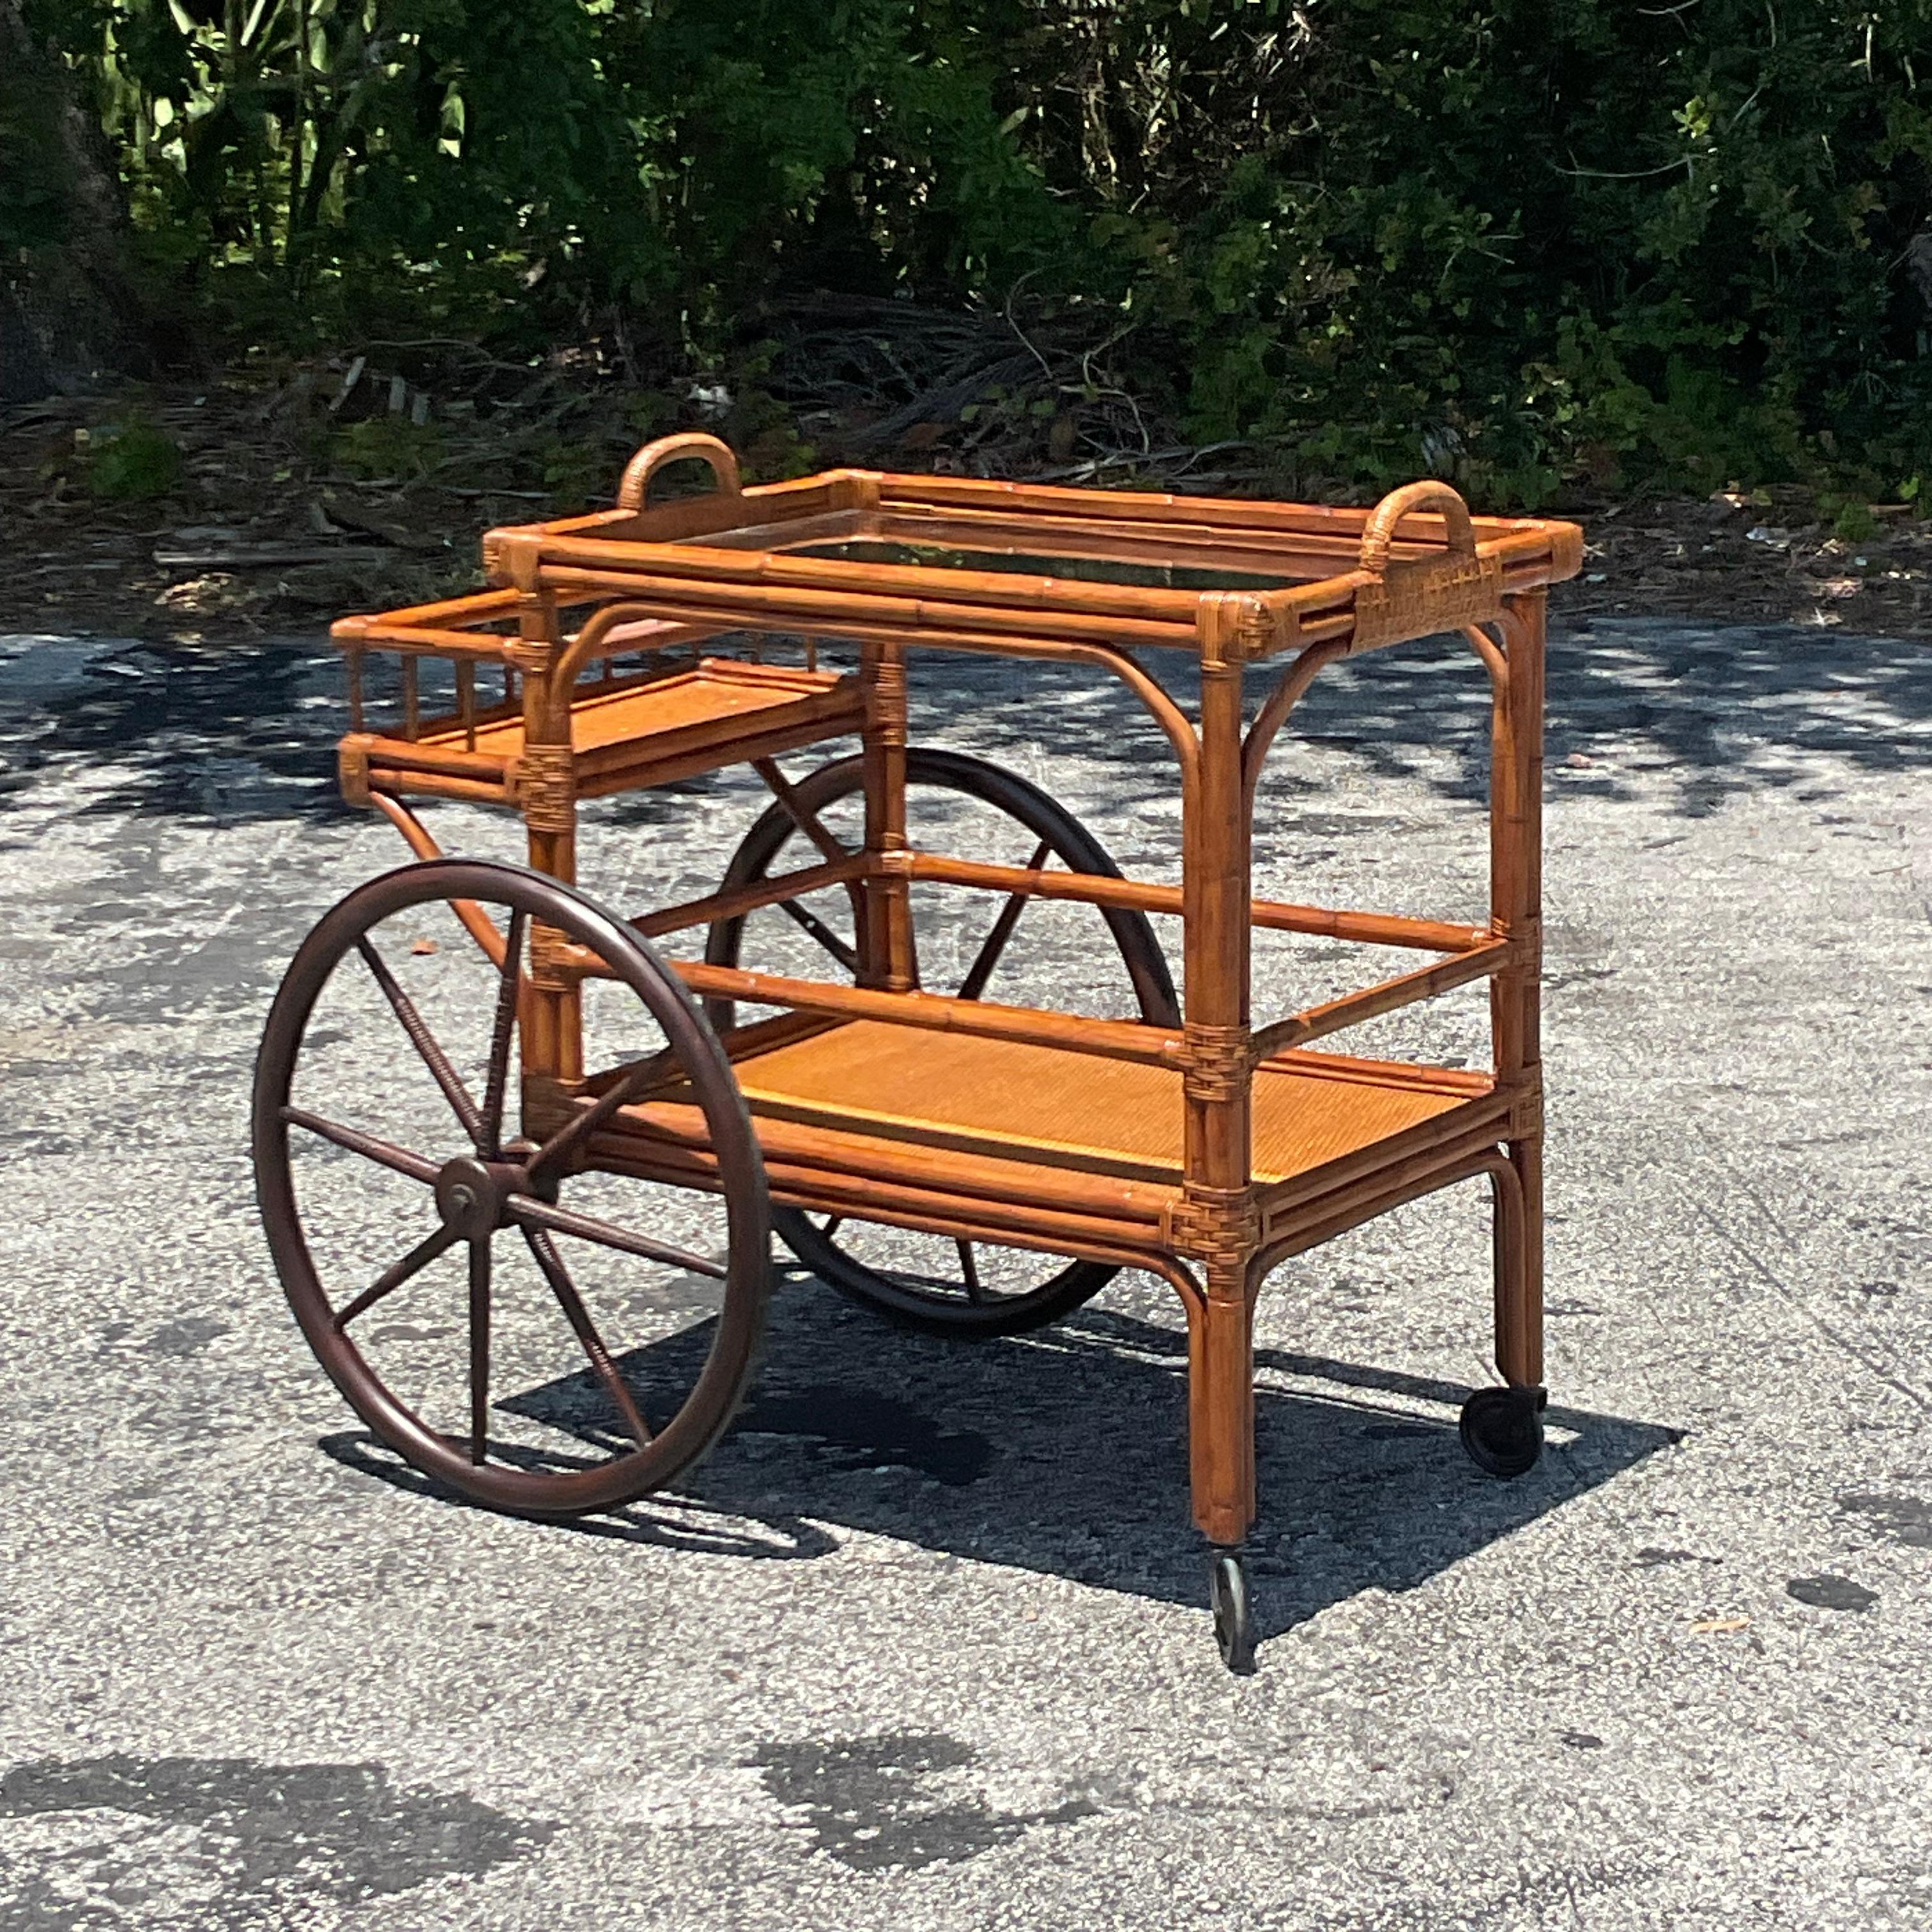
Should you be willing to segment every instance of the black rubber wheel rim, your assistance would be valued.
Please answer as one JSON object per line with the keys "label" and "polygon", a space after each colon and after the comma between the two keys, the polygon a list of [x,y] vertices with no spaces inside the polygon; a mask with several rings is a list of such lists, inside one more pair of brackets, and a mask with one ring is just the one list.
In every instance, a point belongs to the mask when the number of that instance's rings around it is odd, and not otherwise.
{"label": "black rubber wheel rim", "polygon": [[[408,866],[363,884],[326,914],[298,949],[272,1004],[256,1069],[251,1135],[258,1202],[278,1275],[304,1336],[343,1396],[371,1432],[415,1468],[481,1504],[518,1514],[556,1518],[619,1506],[660,1486],[700,1458],[728,1425],[755,1364],[770,1292],[769,1208],[759,1148],[728,1061],[696,1004],[634,931],[574,890],[523,868],[454,860]],[[724,1219],[724,1238],[708,1255],[634,1227],[591,1216],[587,1234],[572,1198],[581,1186],[625,1185],[562,1153],[538,1169],[536,1144],[507,1136],[527,933],[539,923],[594,951],[608,968],[617,1030],[642,1040],[625,1058],[668,1047],[689,1083],[719,1163],[719,1190],[703,1211]],[[388,1381],[351,1325],[428,1288],[448,1292],[430,1273],[452,1259],[466,1270],[467,1330],[422,1331],[430,1354],[456,1352],[467,1428],[444,1427]],[[580,1280],[587,1256],[600,1280],[661,1264],[701,1294],[712,1328],[666,1315],[668,1370],[649,1390],[633,1385],[627,1335],[604,1327]],[[398,1237],[394,1264],[352,1298],[324,1282],[344,1270],[311,1244],[309,1220],[382,1185],[402,1197],[410,1233]],[[368,1011],[370,1038],[338,1082],[333,1105],[368,1117],[398,1106],[386,1081],[354,1084],[354,1075],[392,1050],[398,1072],[434,1078],[414,1117],[416,1147],[317,1112],[306,1097],[356,1028],[310,1025],[325,997],[330,1012],[346,1000]],[[415,968],[438,973],[452,1012],[472,1015],[488,1048],[480,1100],[430,1018],[440,1009],[408,983]],[[558,1378],[542,1385],[530,1424],[492,1396],[492,1359],[527,1333]],[[497,968],[440,908],[461,900],[478,904],[517,940],[518,974]],[[435,922],[460,959],[434,966],[440,942],[395,940]],[[556,1454],[491,1432],[514,1427],[569,1444]],[[459,974],[472,969],[495,993],[478,1010]],[[569,1416],[608,1412],[609,1423],[577,1431]],[[335,1184],[326,1165],[345,1154],[352,1163]],[[442,1101],[446,1133],[422,1126]],[[315,1147],[322,1148],[322,1184],[308,1178]],[[299,1189],[292,1140],[304,1162]]]}
{"label": "black rubber wheel rim", "polygon": [[[1018,1292],[990,1292],[974,1277],[974,1244],[960,1244],[957,1280],[890,1272],[869,1264],[832,1237],[838,1221],[823,1226],[797,1208],[774,1207],[772,1222],[782,1238],[807,1269],[849,1298],[910,1329],[964,1339],[1020,1334],[1056,1321],[1096,1295],[1119,1271],[1114,1265],[1090,1261],[1046,1262],[1046,1277]],[[1120,871],[1101,842],[1064,807],[1031,782],[976,758],[915,747],[908,752],[908,790],[930,788],[972,798],[1012,819],[1069,869],[1118,878]],[[1178,1028],[1181,1020],[1170,971],[1150,921],[1140,911],[1094,908],[1112,939],[1143,1022]],[[817,857],[784,805],[774,802],[752,826],[725,872],[721,890],[732,890]],[[823,766],[793,788],[802,806],[815,815],[863,793],[863,759],[856,755]],[[709,932],[705,957],[710,964],[736,967],[741,959],[746,920],[742,916],[715,922]],[[732,1004],[716,999],[706,1004],[712,1024],[721,1031],[734,1024]]]}
{"label": "black rubber wheel rim", "polygon": [[1220,1550],[1210,1557],[1209,1566],[1210,1598],[1216,1640],[1224,1665],[1236,1675],[1251,1675],[1255,1667],[1256,1639],[1246,1567],[1238,1553]]}
{"label": "black rubber wheel rim", "polygon": [[1507,1480],[1520,1477],[1534,1466],[1543,1451],[1544,1433],[1540,1414],[1544,1400],[1541,1390],[1514,1387],[1488,1387],[1474,1392],[1462,1406],[1458,1431],[1465,1450],[1476,1465],[1491,1475]]}

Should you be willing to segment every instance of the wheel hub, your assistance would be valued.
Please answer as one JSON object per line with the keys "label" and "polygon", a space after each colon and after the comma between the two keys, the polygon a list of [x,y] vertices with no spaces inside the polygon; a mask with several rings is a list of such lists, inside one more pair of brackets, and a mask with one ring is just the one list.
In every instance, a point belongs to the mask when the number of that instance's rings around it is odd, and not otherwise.
{"label": "wheel hub", "polygon": [[489,1166],[476,1158],[464,1157],[449,1161],[439,1174],[435,1188],[436,1204],[446,1225],[461,1238],[472,1240],[486,1238],[505,1222],[504,1203],[508,1190]]}

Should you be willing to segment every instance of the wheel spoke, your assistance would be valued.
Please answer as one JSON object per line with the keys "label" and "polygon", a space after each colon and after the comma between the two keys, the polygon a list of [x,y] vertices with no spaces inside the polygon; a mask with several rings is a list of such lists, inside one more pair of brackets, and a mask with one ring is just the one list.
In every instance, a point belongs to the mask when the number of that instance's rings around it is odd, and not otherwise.
{"label": "wheel spoke", "polygon": [[480,1153],[484,1147],[483,1120],[462,1080],[430,1031],[421,1015],[366,934],[356,941],[358,950],[411,1041]]}
{"label": "wheel spoke", "polygon": [[837,862],[852,856],[851,850],[837,838],[806,806],[772,759],[761,758],[752,760],[754,768],[796,826],[829,861]]}
{"label": "wheel spoke", "polygon": [[792,920],[848,972],[856,976],[860,968],[856,950],[814,914],[796,901],[776,901],[777,908]]}
{"label": "wheel spoke", "polygon": [[280,1111],[282,1120],[425,1184],[434,1185],[441,1169],[438,1165],[374,1136],[330,1120],[292,1105],[284,1105]]}
{"label": "wheel spoke", "polygon": [[487,1460],[490,1346],[491,1267],[490,1239],[487,1237],[470,1241],[469,1280],[470,1432],[470,1452],[471,1463],[479,1467]]}
{"label": "wheel spoke", "polygon": [[570,1234],[643,1258],[681,1268],[714,1280],[727,1280],[728,1269],[707,1258],[556,1206],[528,1195],[512,1196],[506,1204],[508,1213],[524,1226],[534,1225],[560,1233]]}
{"label": "wheel spoke", "polygon": [[554,1170],[572,1148],[599,1128],[618,1110],[631,1102],[677,1066],[675,1054],[667,1049],[638,1063],[591,1105],[574,1114],[530,1158],[524,1171],[530,1179]]}
{"label": "wheel spoke", "polygon": [[[1010,896],[961,983],[956,997],[965,1000],[980,998],[1031,896],[1016,892]],[[1025,869],[1034,872],[1042,868],[1052,850],[1049,843],[1042,841]]]}
{"label": "wheel spoke", "polygon": [[531,1252],[578,1336],[593,1369],[613,1399],[624,1425],[640,1448],[647,1447],[653,1435],[593,1322],[548,1232],[527,1226],[523,1231]]}
{"label": "wheel spoke", "polygon": [[484,1159],[495,1159],[500,1154],[511,1041],[516,1022],[521,977],[520,969],[526,914],[520,908],[514,910],[507,938],[488,1061],[478,1149]]}
{"label": "wheel spoke", "polygon": [[956,1242],[968,1300],[975,1305],[982,1305],[987,1299],[981,1282],[972,1244],[960,1238]]}
{"label": "wheel spoke", "polygon": [[333,1317],[333,1326],[340,1333],[350,1322],[412,1277],[452,1245],[458,1237],[454,1231],[446,1226],[440,1226],[397,1262]]}
{"label": "wheel spoke", "polygon": [[[851,851],[824,826],[791,786],[772,759],[752,760],[753,767],[794,826],[827,860],[835,862],[851,856]],[[862,930],[865,910],[865,890],[858,880],[848,881],[845,889],[853,909],[855,926]]]}

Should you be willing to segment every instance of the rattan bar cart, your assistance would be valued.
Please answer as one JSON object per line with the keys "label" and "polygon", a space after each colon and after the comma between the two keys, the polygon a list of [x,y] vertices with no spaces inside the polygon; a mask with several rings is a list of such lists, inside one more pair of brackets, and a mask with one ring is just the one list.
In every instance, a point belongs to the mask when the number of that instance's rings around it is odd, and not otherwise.
{"label": "rattan bar cart", "polygon": [[[1365,511],[842,471],[747,489],[723,443],[694,434],[664,439],[632,460],[613,511],[488,535],[485,592],[336,625],[349,664],[352,727],[339,752],[344,793],[393,820],[417,861],[352,890],[304,941],[272,1005],[257,1071],[252,1135],[260,1203],[276,1267],[308,1340],[364,1424],[416,1471],[486,1506],[543,1518],[613,1508],[668,1484],[719,1436],[745,1390],[766,1315],[772,1224],[812,1272],[896,1320],[950,1335],[1007,1334],[1064,1314],[1127,1267],[1170,1282],[1187,1313],[1192,1514],[1206,1537],[1216,1638],[1231,1668],[1251,1667],[1255,1641],[1241,1550],[1256,1510],[1252,1326],[1257,1290],[1275,1263],[1424,1192],[1486,1175],[1495,1203],[1495,1361],[1503,1379],[1465,1406],[1463,1444],[1492,1473],[1521,1474],[1541,1450],[1542,1104],[1538,1047],[1540,808],[1546,587],[1580,568],[1582,533],[1566,522],[1474,518],[1447,485],[1414,483]],[[1249,858],[1256,785],[1272,741],[1317,674],[1344,656],[1440,632],[1460,633],[1487,670],[1492,698],[1490,911],[1468,925],[1256,899]],[[1155,720],[1179,770],[1183,883],[1125,878],[1093,834],[1034,784],[976,759],[908,744],[907,654],[923,649],[1098,668],[1120,681]],[[644,792],[664,824],[682,781],[748,763],[773,795],[712,891],[627,920],[577,889],[581,802]],[[1102,1017],[986,996],[1024,913],[1037,903],[1089,920],[1126,1010]],[[1259,1022],[1250,1010],[1250,938],[1256,928],[1422,951],[1430,962],[1343,998]],[[1488,982],[1493,1065],[1484,1070],[1342,1058],[1312,1044],[1357,1023],[1476,980]],[[415,801],[495,802],[522,814],[528,866],[444,857]],[[937,991],[916,908],[940,887],[992,908],[965,970]],[[926,848],[908,806],[931,794],[1022,837],[1018,862]],[[773,973],[747,959],[753,926],[770,917],[826,964]],[[923,1272],[865,1258],[859,1231],[938,1242],[950,1264]],[[794,780],[778,758],[845,736],[861,748]],[[709,488],[652,503],[656,472],[698,459]],[[1185,1000],[1178,999],[1149,916],[1180,920]],[[405,1074],[430,1098],[405,1127],[380,1120]],[[559,1380],[526,1387],[537,1336],[568,1356]],[[584,1279],[614,1266],[670,1284],[643,1296]],[[374,1072],[331,1073],[358,1030],[374,1042]],[[590,1017],[616,1000],[614,1048],[587,1045]],[[1198,702],[1178,700],[1156,668],[1198,669]],[[702,956],[667,958],[650,942],[697,932]],[[641,1309],[648,1346],[613,1328]],[[396,1318],[422,1294],[447,1317]],[[430,1016],[448,994],[454,1035]]]}

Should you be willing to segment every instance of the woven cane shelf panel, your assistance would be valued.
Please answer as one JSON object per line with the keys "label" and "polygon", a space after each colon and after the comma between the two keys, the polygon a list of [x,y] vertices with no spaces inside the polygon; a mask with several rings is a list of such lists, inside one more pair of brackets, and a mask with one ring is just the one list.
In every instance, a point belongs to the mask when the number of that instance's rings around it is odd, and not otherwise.
{"label": "woven cane shelf panel", "polygon": [[[1028,1044],[914,1030],[883,1022],[858,1020],[739,1062],[739,1082],[753,1114],[1023,1161],[1178,1186],[1181,1177],[1184,1106],[1178,1072]],[[1432,1090],[1401,1072],[1339,1074],[1331,1064],[1304,1072],[1270,1065],[1258,1070],[1253,1082],[1253,1175],[1263,1185],[1307,1173],[1471,1102],[1468,1091]]]}
{"label": "woven cane shelf panel", "polygon": [[[580,688],[571,704],[572,746],[582,766],[596,766],[598,754],[615,748],[659,755],[716,722],[749,720],[753,713],[786,712],[838,688],[838,675],[706,658],[691,670],[655,680],[640,686]],[[523,750],[523,723],[519,718],[478,728],[476,749],[514,759]],[[460,728],[424,740],[459,746],[464,741]]]}

